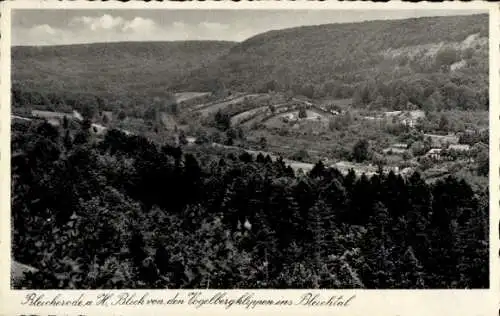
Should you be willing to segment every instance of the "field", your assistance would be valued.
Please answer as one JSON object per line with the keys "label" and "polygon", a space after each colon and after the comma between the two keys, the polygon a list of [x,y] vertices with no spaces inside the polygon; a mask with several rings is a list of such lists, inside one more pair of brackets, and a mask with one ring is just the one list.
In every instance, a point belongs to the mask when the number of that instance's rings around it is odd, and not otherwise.
{"label": "field", "polygon": [[179,103],[187,101],[201,97],[206,96],[210,94],[209,92],[180,92],[175,94],[176,99]]}

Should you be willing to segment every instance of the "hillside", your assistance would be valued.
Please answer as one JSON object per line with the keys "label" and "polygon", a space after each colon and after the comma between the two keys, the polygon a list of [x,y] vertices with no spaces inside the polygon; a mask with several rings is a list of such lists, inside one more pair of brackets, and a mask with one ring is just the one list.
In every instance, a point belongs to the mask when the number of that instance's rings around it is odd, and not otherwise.
{"label": "hillside", "polygon": [[87,93],[107,95],[138,94],[163,96],[170,86],[174,85],[179,78],[193,70],[208,64],[224,54],[233,46],[233,42],[213,41],[185,41],[183,42],[135,42],[107,43],[58,46],[33,47],[21,46],[12,48],[12,76],[14,85],[21,83],[26,88],[33,90],[40,90],[47,89],[53,92],[68,92]]}
{"label": "hillside", "polygon": [[[414,103],[421,106],[438,88],[441,95],[446,94],[447,85],[454,85],[451,90],[467,90],[456,93],[467,95],[478,106],[484,106],[486,91],[481,91],[488,79],[488,15],[472,15],[468,16],[418,18],[414,19],[308,26],[267,32],[253,37],[231,48],[228,52],[206,67],[195,70],[174,88],[178,90],[206,91],[214,78],[219,78],[226,86],[236,90],[253,91],[282,90],[317,98],[331,96],[339,98],[352,97],[355,91],[362,92],[367,89],[371,91],[359,96],[365,106],[375,101],[380,94],[384,98],[378,102],[397,103],[392,98],[398,98],[402,91]],[[448,107],[457,107],[456,101],[447,103]],[[420,86],[420,91],[413,91],[416,85]]]}
{"label": "hillside", "polygon": [[[353,98],[355,106],[376,109],[384,108],[397,110],[415,106],[426,110],[445,109],[488,109],[488,15],[434,17],[355,23],[308,26],[272,31],[257,35],[241,43],[211,41],[173,42],[135,42],[42,47],[14,47],[12,51],[13,68],[12,73],[14,88],[23,92],[34,91],[43,95],[27,102],[31,104],[44,104],[47,97],[53,105],[59,103],[72,104],[77,102],[69,101],[55,102],[55,98],[83,100],[89,96],[73,96],[80,93],[87,94],[94,100],[96,96],[105,97],[108,103],[119,103],[118,108],[141,108],[155,97],[166,99],[169,91],[182,92],[213,92],[223,85],[234,91],[257,92],[280,91],[316,99],[335,98]],[[50,92],[59,96],[42,96]]]}

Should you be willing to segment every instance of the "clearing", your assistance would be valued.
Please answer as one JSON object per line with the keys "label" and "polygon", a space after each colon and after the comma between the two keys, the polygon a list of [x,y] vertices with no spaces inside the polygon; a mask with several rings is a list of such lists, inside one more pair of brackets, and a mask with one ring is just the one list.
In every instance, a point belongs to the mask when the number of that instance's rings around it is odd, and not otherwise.
{"label": "clearing", "polygon": [[209,92],[178,92],[180,93],[175,93],[175,97],[178,103],[184,102],[189,100],[197,98],[206,96],[212,94]]}

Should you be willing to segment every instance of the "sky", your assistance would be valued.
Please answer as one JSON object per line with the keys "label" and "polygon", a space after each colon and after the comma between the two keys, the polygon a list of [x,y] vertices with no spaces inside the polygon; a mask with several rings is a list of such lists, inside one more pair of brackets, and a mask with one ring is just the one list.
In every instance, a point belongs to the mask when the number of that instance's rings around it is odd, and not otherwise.
{"label": "sky", "polygon": [[12,13],[11,45],[57,45],[102,42],[137,41],[217,40],[232,41],[242,41],[256,34],[272,30],[307,25],[356,22],[369,20],[398,19],[428,16],[436,16],[483,13],[484,11],[458,10],[391,10],[236,10],[77,10],[73,9],[61,10],[46,9],[38,10],[14,9]]}

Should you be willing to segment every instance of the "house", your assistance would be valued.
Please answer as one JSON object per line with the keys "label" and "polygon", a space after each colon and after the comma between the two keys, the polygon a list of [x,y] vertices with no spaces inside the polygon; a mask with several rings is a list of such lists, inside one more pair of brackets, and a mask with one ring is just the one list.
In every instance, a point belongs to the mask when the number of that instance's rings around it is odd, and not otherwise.
{"label": "house", "polygon": [[408,145],[405,143],[396,143],[391,146],[391,147],[395,148],[406,149],[408,148]]}
{"label": "house", "polygon": [[50,124],[54,126],[59,126],[63,121],[65,117],[68,120],[75,120],[79,121],[83,120],[83,119],[79,113],[75,111],[72,112],[74,113],[68,113],[49,111],[33,110],[31,114],[34,118],[44,119],[45,120]]}
{"label": "house", "polygon": [[408,151],[407,144],[403,143],[396,143],[387,148],[383,149],[383,153],[386,154],[403,154]]}
{"label": "house", "polygon": [[471,148],[470,145],[464,144],[450,144],[448,148],[449,150],[453,150],[462,152],[466,152],[470,151]]}
{"label": "house", "polygon": [[388,147],[388,148],[383,149],[383,153],[385,154],[392,155],[401,155],[408,151],[406,150],[408,149],[396,148],[392,147]]}
{"label": "house", "polygon": [[377,173],[377,167],[370,165],[359,164],[345,161],[340,161],[330,166],[337,169],[342,173],[347,174],[351,168],[358,175],[364,174],[368,176],[371,176]]}
{"label": "house", "polygon": [[384,113],[387,118],[398,117],[401,115],[402,111],[389,111],[391,112],[386,112]]}
{"label": "house", "polygon": [[441,157],[442,149],[438,148],[432,148],[427,152],[426,156],[434,160],[441,160],[442,156]]}
{"label": "house", "polygon": [[296,114],[294,113],[290,113],[286,114],[282,116],[282,120],[285,122],[295,121],[299,119],[298,118]]}
{"label": "house", "polygon": [[425,112],[426,111],[420,110],[414,110],[409,112],[412,119],[416,121],[416,120],[420,119],[424,119],[426,117]]}
{"label": "house", "polygon": [[91,126],[90,131],[95,135],[102,135],[106,133],[107,128],[99,124],[94,124],[94,122]]}
{"label": "house", "polygon": [[377,120],[381,120],[381,118],[372,116],[363,116],[362,118],[366,120],[374,121]]}
{"label": "house", "polygon": [[466,128],[468,129],[465,129],[464,134],[467,135],[473,135],[478,133],[478,131],[474,129],[470,128]]}
{"label": "house", "polygon": [[429,138],[430,138],[431,142],[431,146],[434,148],[440,148],[444,146],[448,146],[451,144],[458,144],[459,142],[459,137],[453,134],[444,135],[430,134],[424,134],[424,137]]}
{"label": "house", "polygon": [[425,118],[425,112],[421,110],[414,110],[412,111],[395,111],[385,112],[385,115],[386,119],[399,120],[399,121],[402,125],[407,126],[411,128],[414,128],[418,121]]}
{"label": "house", "polygon": [[404,168],[400,171],[400,173],[403,177],[404,176],[408,176],[412,174],[413,174],[414,170],[414,168],[408,167]]}
{"label": "house", "polygon": [[37,110],[33,110],[32,112],[32,116],[37,118],[50,119],[58,119],[63,120],[64,118],[65,117],[69,119],[73,118],[73,114],[72,113],[68,113],[49,111]]}
{"label": "house", "polygon": [[27,122],[31,121],[31,119],[20,116],[15,115],[11,115],[11,120],[14,121]]}
{"label": "house", "polygon": [[73,110],[73,118],[78,121],[80,121],[80,122],[84,120],[83,116],[77,111],[75,110]]}

